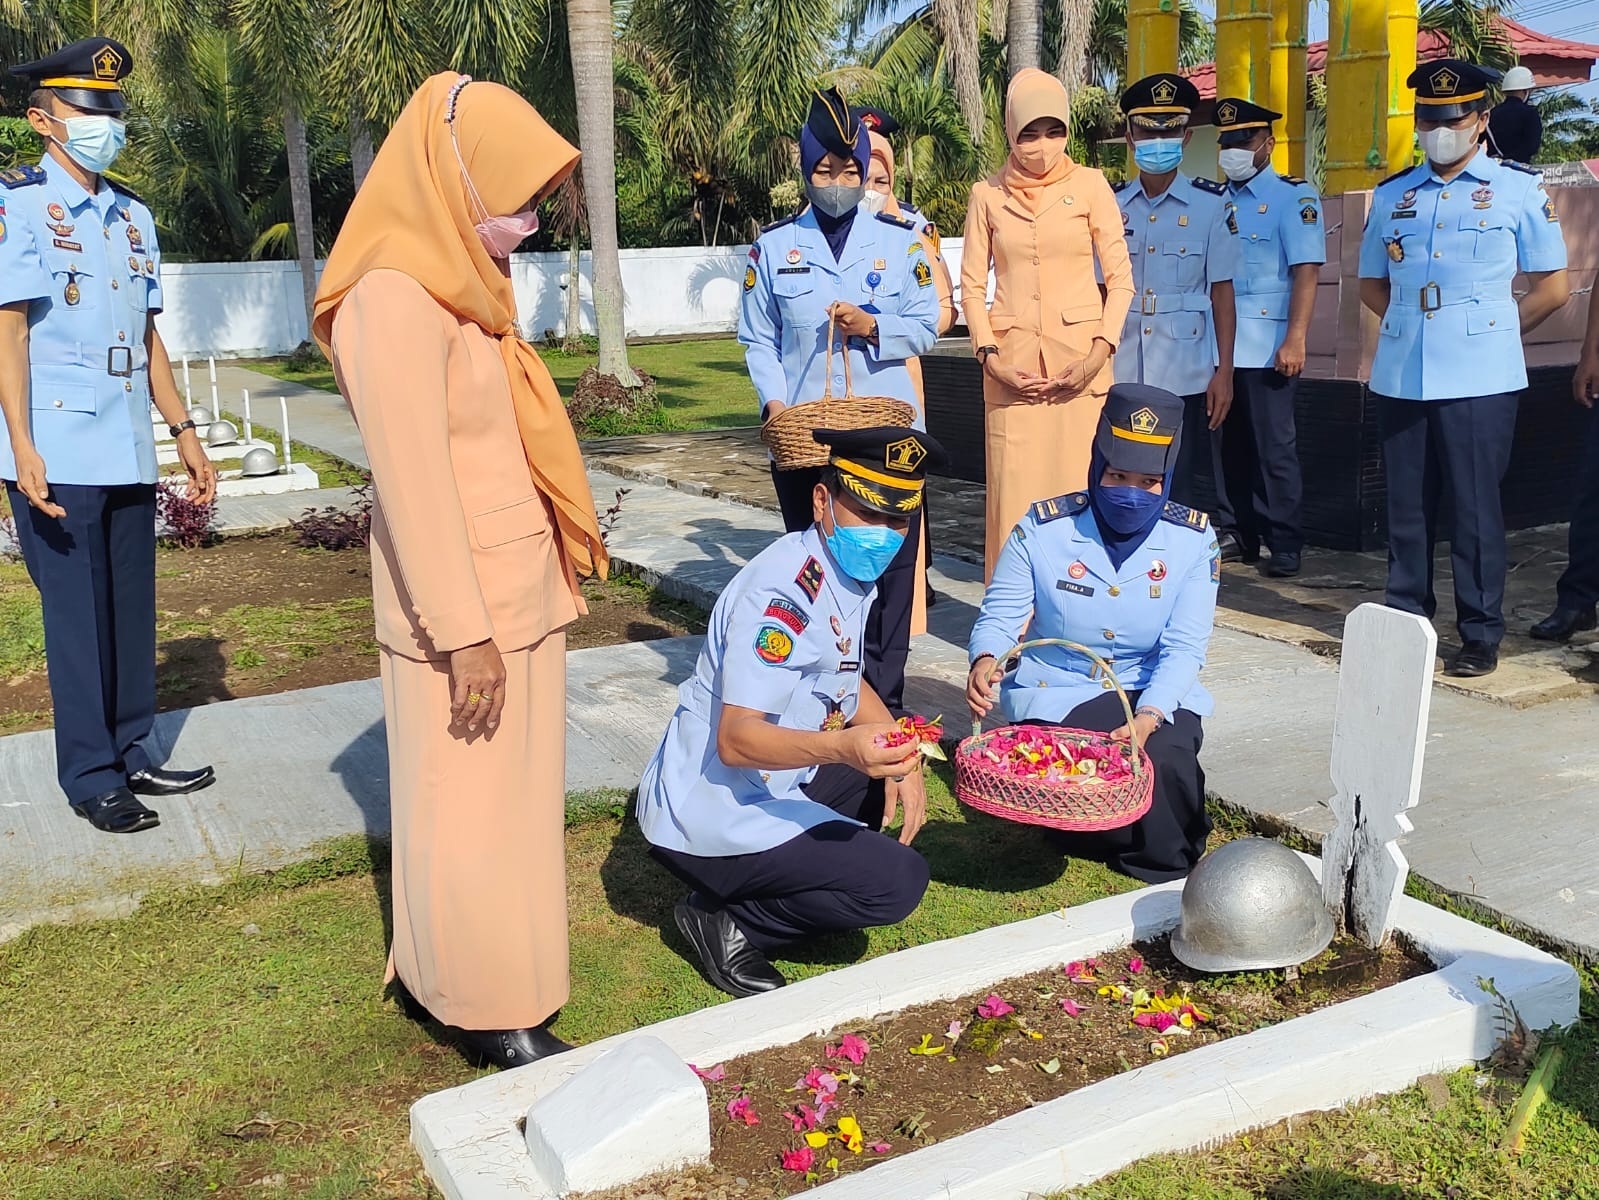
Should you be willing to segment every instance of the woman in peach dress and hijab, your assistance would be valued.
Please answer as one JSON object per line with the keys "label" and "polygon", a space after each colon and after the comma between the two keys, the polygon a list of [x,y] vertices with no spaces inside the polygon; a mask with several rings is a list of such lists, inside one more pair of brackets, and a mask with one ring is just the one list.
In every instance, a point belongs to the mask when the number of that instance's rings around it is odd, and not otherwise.
{"label": "woman in peach dress and hijab", "polygon": [[[1085,488],[1092,441],[1112,378],[1112,358],[1135,292],[1118,203],[1102,172],[1073,162],[1066,151],[1069,128],[1069,98],[1059,79],[1030,67],[1017,73],[1008,88],[1005,120],[1011,154],[1000,172],[972,187],[962,255],[962,305],[974,349],[984,368],[987,504],[985,538],[985,578],[991,576],[1001,547],[1031,503]],[[990,263],[997,279],[992,308],[986,301]],[[1104,278],[1103,296],[1095,272],[1096,257]]]}
{"label": "woman in peach dress and hijab", "polygon": [[372,533],[374,603],[388,741],[393,835],[393,931],[389,975],[478,1059],[512,1067],[569,1048],[545,1028],[568,997],[568,942],[564,864],[565,627],[584,611],[576,576],[606,569],[605,555],[577,442],[552,380],[536,353],[519,336],[507,257],[536,228],[535,205],[573,171],[579,155],[514,91],[448,72],[424,82],[386,137],[329,257],[315,305],[313,335],[330,358],[370,458],[375,492]]}

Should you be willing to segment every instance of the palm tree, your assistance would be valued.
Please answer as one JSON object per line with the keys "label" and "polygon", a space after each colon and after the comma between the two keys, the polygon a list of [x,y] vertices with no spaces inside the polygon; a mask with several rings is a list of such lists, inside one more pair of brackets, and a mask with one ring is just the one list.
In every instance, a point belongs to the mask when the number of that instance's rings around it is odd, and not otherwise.
{"label": "palm tree", "polygon": [[1543,123],[1543,140],[1535,161],[1542,163],[1570,162],[1599,156],[1599,101],[1585,101],[1567,91],[1554,91],[1541,94],[1535,102]]}
{"label": "palm tree", "polygon": [[342,94],[348,97],[349,140],[354,184],[358,190],[373,160],[375,133],[385,133],[405,103],[431,71],[436,69],[441,57],[429,13],[413,0],[331,0],[329,11],[333,42],[339,49],[335,62]]}
{"label": "palm tree", "polygon": [[[1024,68],[1036,68],[1040,66],[1042,4],[1039,0],[1008,0],[1004,23],[1007,45],[1007,70],[1011,77]],[[996,16],[994,25],[1000,24]]]}
{"label": "palm tree", "polygon": [[592,248],[593,293],[599,348],[598,372],[615,377],[625,388],[636,388],[642,383],[628,364],[618,240],[614,117],[613,20],[610,0],[567,0],[567,29],[574,82],[579,142]]}
{"label": "palm tree", "polygon": [[1516,57],[1508,35],[1499,19],[1512,5],[1511,0],[1424,0],[1419,11],[1419,28],[1439,33],[1446,40],[1452,56],[1502,70],[1515,64]]}
{"label": "palm tree", "polygon": [[317,66],[326,59],[323,35],[326,16],[315,7],[315,0],[232,0],[232,16],[240,37],[240,44],[259,87],[281,113],[297,250],[307,325],[310,329],[317,285],[316,249],[309,146],[304,113],[318,91]]}
{"label": "palm tree", "polygon": [[930,11],[948,59],[948,67],[957,101],[974,144],[982,143],[987,122],[982,89],[977,0],[931,0]]}

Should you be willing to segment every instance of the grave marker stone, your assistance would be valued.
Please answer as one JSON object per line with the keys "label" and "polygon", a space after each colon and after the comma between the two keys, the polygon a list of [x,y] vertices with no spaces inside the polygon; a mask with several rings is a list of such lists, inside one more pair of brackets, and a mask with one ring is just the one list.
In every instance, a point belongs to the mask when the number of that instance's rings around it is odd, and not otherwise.
{"label": "grave marker stone", "polygon": [[1331,758],[1333,828],[1322,845],[1322,894],[1330,910],[1348,932],[1372,948],[1381,944],[1390,927],[1390,917],[1408,874],[1408,863],[1395,840],[1413,828],[1405,813],[1419,801],[1437,638],[1431,624],[1421,617],[1367,602],[1354,610],[1345,622]]}

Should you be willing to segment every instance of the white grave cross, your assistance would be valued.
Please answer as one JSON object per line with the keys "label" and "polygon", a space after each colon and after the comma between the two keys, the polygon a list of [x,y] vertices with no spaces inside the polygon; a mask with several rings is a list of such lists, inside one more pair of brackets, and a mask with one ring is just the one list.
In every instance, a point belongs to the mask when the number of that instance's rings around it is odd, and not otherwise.
{"label": "white grave cross", "polygon": [[1409,865],[1395,840],[1413,828],[1405,813],[1419,801],[1437,638],[1431,624],[1421,617],[1367,602],[1354,610],[1345,622],[1331,757],[1333,827],[1322,846],[1324,901],[1348,932],[1372,948],[1381,944],[1388,931],[1391,910],[1404,888]]}

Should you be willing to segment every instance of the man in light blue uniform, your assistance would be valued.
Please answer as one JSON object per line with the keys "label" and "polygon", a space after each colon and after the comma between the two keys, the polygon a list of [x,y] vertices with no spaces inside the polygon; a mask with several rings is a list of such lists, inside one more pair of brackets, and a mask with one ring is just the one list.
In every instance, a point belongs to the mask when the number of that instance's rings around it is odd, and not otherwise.
{"label": "man in light blue uniform", "polygon": [[1224,559],[1254,560],[1263,541],[1272,551],[1265,572],[1277,578],[1299,573],[1303,543],[1301,519],[1302,483],[1295,430],[1294,393],[1306,357],[1306,337],[1313,309],[1319,268],[1325,261],[1325,234],[1319,194],[1305,180],[1279,175],[1270,164],[1275,142],[1271,124],[1282,115],[1241,98],[1218,98],[1214,118],[1220,144],[1219,163],[1230,184],[1228,193],[1242,261],[1234,280],[1238,318],[1234,354],[1234,406],[1223,436],[1230,512],[1222,512],[1220,535]]}
{"label": "man in light blue uniform", "polygon": [[[1205,514],[1164,499],[1180,452],[1184,405],[1179,397],[1145,384],[1112,384],[1096,433],[1087,491],[1036,502],[1003,547],[970,638],[967,700],[975,716],[986,716],[996,700],[991,682],[995,664],[1021,639],[1065,639],[1087,647],[1110,665],[1134,708],[1134,726],[1156,769],[1152,809],[1134,825],[1071,845],[1149,883],[1183,877],[1203,853],[1210,826],[1205,811],[1204,775],[1196,758],[1203,741],[1202,720],[1213,712],[1213,699],[1199,681],[1213,625],[1221,558]],[[1113,685],[1083,653],[1057,645],[1027,649],[997,697],[1007,720],[1104,731],[1127,737],[1127,718]]]}
{"label": "man in light blue uniform", "polygon": [[58,779],[75,812],[105,832],[134,832],[159,823],[135,794],[170,795],[202,788],[214,780],[211,770],[165,771],[152,764],[146,745],[155,712],[154,488],[157,466],[150,410],[152,399],[171,426],[196,499],[214,496],[216,476],[183,409],[153,318],[162,305],[155,221],[137,197],[101,177],[122,145],[124,101],[118,83],[132,68],[128,50],[110,39],[90,38],[10,71],[33,81],[27,119],[49,148],[42,163],[0,171],[0,404],[8,437],[0,441],[0,464],[27,569],[41,593],[48,672],[53,700]]}
{"label": "man in light blue uniform", "polygon": [[1191,82],[1177,73],[1158,73],[1132,83],[1121,95],[1128,144],[1140,172],[1136,179],[1115,185],[1137,293],[1114,358],[1114,381],[1150,384],[1184,397],[1185,425],[1171,499],[1215,516],[1226,506],[1219,430],[1233,400],[1234,284],[1239,253],[1222,184],[1188,176],[1178,169],[1192,133],[1188,123],[1201,96]]}
{"label": "man in light blue uniform", "polygon": [[[1386,602],[1390,607],[1431,617],[1436,609],[1432,569],[1436,518],[1441,488],[1447,485],[1456,517],[1450,541],[1461,650],[1447,668],[1451,676],[1482,676],[1497,668],[1507,556],[1499,486],[1510,460],[1519,396],[1527,383],[1522,338],[1568,299],[1566,252],[1554,206],[1536,168],[1492,159],[1482,144],[1488,110],[1488,87],[1498,73],[1461,60],[1443,59],[1419,66],[1406,81],[1416,91],[1417,132],[1427,161],[1382,181],[1374,191],[1358,259],[1362,302],[1383,319],[1369,385],[1379,402],[1387,494],[1389,565]],[[1529,276],[1530,289],[1518,303],[1511,289],[1518,268]]]}
{"label": "man in light blue uniform", "polygon": [[[813,490],[813,523],[783,537],[751,561],[724,590],[715,607],[694,675],[679,688],[679,704],[640,782],[636,814],[652,855],[695,890],[674,914],[712,983],[737,996],[781,987],[785,981],[765,957],[780,946],[813,934],[896,923],[916,908],[928,882],[927,864],[909,845],[924,820],[925,802],[916,748],[878,746],[875,739],[896,730],[892,715],[862,675],[861,650],[877,580],[916,521],[927,468],[943,452],[927,435],[897,427],[848,431],[818,430],[816,439],[831,446],[831,461]],[[876,831],[903,808],[905,825],[898,841]],[[872,801],[871,781],[883,781],[885,807]]]}
{"label": "man in light blue uniform", "polygon": [[[904,218],[869,214],[861,206],[870,155],[869,130],[835,88],[816,92],[800,140],[801,165],[810,206],[802,214],[768,227],[753,246],[744,279],[738,334],[765,421],[787,406],[820,400],[829,386],[834,396],[844,396],[846,354],[855,393],[900,399],[921,411],[905,359],[927,352],[936,342],[939,304],[933,271],[914,224]],[[863,652],[865,677],[892,711],[901,709],[921,528],[912,527],[901,554],[882,577]],[[772,477],[786,528],[793,533],[811,524],[811,498],[820,469],[776,470]],[[837,321],[837,337],[847,348],[832,356],[832,377],[828,373],[829,316]]]}

